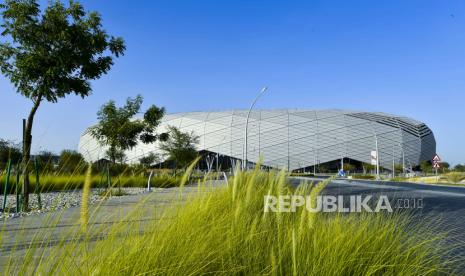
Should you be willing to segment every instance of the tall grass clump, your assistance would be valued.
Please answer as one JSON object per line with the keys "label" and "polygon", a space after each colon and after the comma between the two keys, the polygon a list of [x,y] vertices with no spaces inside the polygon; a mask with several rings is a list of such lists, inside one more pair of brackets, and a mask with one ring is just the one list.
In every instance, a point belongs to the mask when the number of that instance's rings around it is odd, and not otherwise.
{"label": "tall grass clump", "polygon": [[160,219],[154,219],[144,224],[132,224],[122,221],[113,227],[105,239],[91,242],[87,239],[62,244],[54,248],[48,256],[24,269],[21,260],[15,259],[7,271],[12,274],[18,271],[43,274],[72,275],[198,275],[202,274],[279,275],[431,275],[453,272],[442,243],[442,236],[431,227],[412,223],[405,214],[360,214],[310,213],[299,207],[295,213],[264,213],[264,195],[310,195],[313,199],[322,191],[327,183],[321,183],[317,185],[303,184],[296,188],[289,187],[285,173],[255,171],[238,173],[223,187],[209,189],[209,182],[199,181],[198,192],[183,201],[183,205],[168,209]]}
{"label": "tall grass clump", "polygon": [[80,220],[81,228],[84,232],[87,230],[88,218],[88,208],[90,193],[91,188],[92,166],[89,164],[86,174],[86,176],[82,193],[81,201]]}
{"label": "tall grass clump", "polygon": [[[83,188],[86,179],[86,175],[53,175],[48,174],[40,176],[40,192],[65,191],[69,191]],[[147,186],[147,177],[143,176],[115,176],[111,178],[111,182],[120,187],[136,187],[143,188]],[[154,187],[166,188],[179,186],[182,180],[182,176],[158,175],[151,178],[151,186]],[[98,175],[90,176],[91,185],[92,187],[103,188],[107,187],[106,179]],[[9,187],[7,192],[12,194],[15,191],[16,183],[15,179],[11,178]],[[30,188],[33,192],[35,190],[36,178],[31,176],[30,183]],[[2,194],[5,181],[5,176],[0,176],[0,187]]]}
{"label": "tall grass clump", "polygon": [[449,182],[456,184],[462,182],[464,179],[465,181],[465,173],[455,172],[451,172],[445,175],[445,176]]}

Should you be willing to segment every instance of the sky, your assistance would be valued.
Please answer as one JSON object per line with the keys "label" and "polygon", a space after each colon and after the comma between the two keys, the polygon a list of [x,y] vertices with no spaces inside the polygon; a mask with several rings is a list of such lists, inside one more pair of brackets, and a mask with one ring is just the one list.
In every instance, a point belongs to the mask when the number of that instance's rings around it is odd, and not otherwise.
{"label": "sky", "polygon": [[[127,97],[144,96],[144,107],[151,105],[163,106],[170,112],[200,111],[247,108],[264,85],[270,88],[257,104],[256,108],[301,108],[320,109],[333,108],[368,111],[378,111],[411,117],[427,124],[435,133],[438,155],[452,164],[465,163],[465,1],[427,1],[423,0],[399,1],[194,1],[157,0],[153,1],[86,0],[81,1],[87,10],[95,10],[102,14],[104,28],[111,34],[125,38],[127,50],[124,56],[116,60],[112,70],[100,79],[92,82],[93,94],[84,99],[72,95],[54,104],[46,103],[41,105],[35,118],[33,132],[33,152],[48,150],[58,153],[63,149],[77,149],[79,138],[86,128],[96,122],[96,113],[101,105],[113,98],[121,106]],[[0,76],[0,138],[21,141],[21,119],[26,118],[32,103],[18,93],[6,78]]]}

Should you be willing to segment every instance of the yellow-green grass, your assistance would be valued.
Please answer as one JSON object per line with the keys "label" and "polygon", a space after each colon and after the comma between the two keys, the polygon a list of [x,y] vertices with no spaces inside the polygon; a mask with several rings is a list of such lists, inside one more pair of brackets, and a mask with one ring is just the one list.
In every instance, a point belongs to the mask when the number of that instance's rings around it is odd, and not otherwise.
{"label": "yellow-green grass", "polygon": [[455,172],[451,172],[445,175],[446,179],[452,183],[459,183],[465,180],[465,173]]}
{"label": "yellow-green grass", "polygon": [[[44,192],[81,189],[83,188],[86,175],[48,175],[40,175],[40,190]],[[111,178],[111,185],[118,187],[147,187],[148,177],[142,176],[120,176]],[[178,186],[181,180],[181,176],[175,177],[168,175],[160,175],[152,177],[151,182],[151,187],[173,187]],[[105,176],[93,175],[90,180],[92,187],[101,187],[103,188],[109,186]],[[15,176],[11,176],[7,193],[15,193],[16,178]],[[30,175],[30,191],[35,191],[36,179],[34,175]],[[3,194],[5,182],[5,174],[0,177],[0,193]],[[20,183],[21,185],[22,180],[21,178]]]}
{"label": "yellow-green grass", "polygon": [[457,172],[448,172],[450,173],[443,174],[436,176],[432,176],[420,177],[422,176],[406,178],[407,177],[398,177],[391,179],[391,181],[402,182],[409,182],[427,184],[451,185],[464,186],[465,186],[465,183],[462,182],[465,180],[465,173]]}
{"label": "yellow-green grass", "polygon": [[[99,229],[81,234],[85,237],[74,243],[61,243],[43,258],[33,259],[33,254],[25,254],[23,258],[12,257],[5,273],[10,274],[25,273],[67,275],[199,275],[203,274],[244,275],[431,275],[453,273],[454,265],[443,243],[444,235],[428,224],[415,224],[407,214],[360,214],[310,213],[300,208],[294,213],[264,213],[264,195],[309,195],[314,199],[327,184],[322,183],[315,186],[303,184],[296,189],[288,187],[285,173],[269,173],[256,171],[238,174],[229,180],[229,185],[212,191],[206,189],[208,182],[199,181],[199,193],[192,197],[183,206],[165,211],[172,216],[166,219],[154,220],[143,227],[137,224],[129,224],[123,221],[114,226],[105,240],[90,243],[90,237],[99,235]],[[37,255],[43,249],[29,248]],[[129,216],[137,218],[137,211]]]}

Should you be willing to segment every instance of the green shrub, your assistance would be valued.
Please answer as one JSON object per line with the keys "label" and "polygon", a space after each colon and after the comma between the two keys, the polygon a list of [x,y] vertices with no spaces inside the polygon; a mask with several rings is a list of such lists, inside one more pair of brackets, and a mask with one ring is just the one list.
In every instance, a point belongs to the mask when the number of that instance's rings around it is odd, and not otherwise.
{"label": "green shrub", "polygon": [[374,175],[352,175],[352,179],[370,180],[374,180],[376,179]]}
{"label": "green shrub", "polygon": [[312,173],[291,173],[290,176],[295,176],[308,177],[312,177],[316,176]]}
{"label": "green shrub", "polygon": [[[57,176],[53,175],[44,175],[40,177],[40,190],[43,192],[69,190],[82,189],[85,179],[85,175],[61,175]],[[121,176],[119,177],[112,177],[111,180],[112,186],[119,187],[146,187],[147,185],[148,177],[140,176]],[[181,180],[181,176],[174,177],[167,175],[153,176],[151,182],[151,187],[160,187],[162,188],[175,187],[179,185]],[[94,175],[91,179],[91,188],[103,188],[107,187],[106,176]],[[8,193],[14,193],[15,189],[16,181],[14,176],[11,176],[8,189]],[[35,176],[31,175],[30,178],[30,191],[34,191],[36,180]],[[3,194],[5,181],[5,177],[3,174],[0,178],[0,193]]]}

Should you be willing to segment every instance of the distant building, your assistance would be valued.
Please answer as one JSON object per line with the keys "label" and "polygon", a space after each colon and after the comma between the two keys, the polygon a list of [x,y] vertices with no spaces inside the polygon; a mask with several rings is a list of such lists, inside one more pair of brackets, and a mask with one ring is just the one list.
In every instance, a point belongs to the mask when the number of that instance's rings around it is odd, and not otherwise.
{"label": "distant building", "polygon": [[[251,112],[248,128],[248,145],[247,160],[252,163],[263,157],[262,164],[267,167],[288,169],[293,171],[304,170],[312,170],[313,166],[329,168],[338,166],[342,157],[346,162],[360,166],[364,163],[372,163],[372,153],[376,151],[376,143],[378,147],[380,166],[390,170],[393,163],[410,167],[415,167],[425,160],[430,160],[436,151],[436,142],[432,131],[423,123],[410,118],[382,113],[332,110],[278,109],[276,110],[257,110]],[[215,112],[195,112],[167,114],[156,132],[165,132],[168,125],[176,126],[183,131],[194,131],[200,138],[197,149],[204,157],[202,164],[209,162],[216,166],[216,157],[221,168],[232,167],[243,158],[244,132],[247,113],[246,109]],[[89,134],[82,134],[79,145],[79,151],[88,161],[96,161],[105,157],[106,148],[101,147]],[[137,163],[139,158],[151,152],[163,154],[158,150],[158,142],[150,145],[140,144],[126,153],[128,163]]]}

